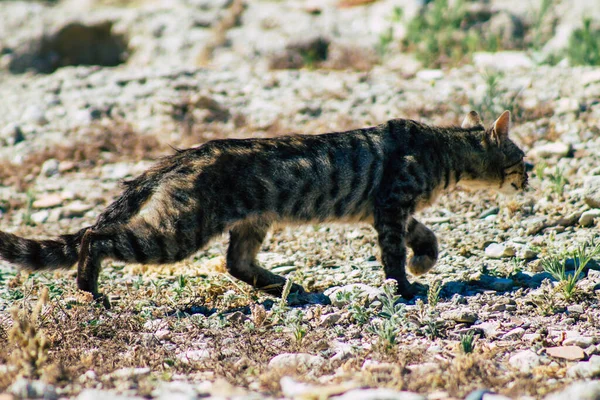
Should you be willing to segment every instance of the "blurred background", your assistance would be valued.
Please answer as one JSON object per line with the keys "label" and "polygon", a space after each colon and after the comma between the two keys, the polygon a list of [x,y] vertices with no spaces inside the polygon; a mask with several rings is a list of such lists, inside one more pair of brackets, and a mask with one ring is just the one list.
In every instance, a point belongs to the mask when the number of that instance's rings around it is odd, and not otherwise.
{"label": "blurred background", "polygon": [[550,142],[556,155],[572,155],[579,145],[597,137],[600,111],[600,51],[600,2],[583,0],[302,0],[128,0],[0,1],[0,160],[0,182],[21,189],[43,184],[42,179],[102,166],[101,175],[114,181],[134,175],[148,165],[135,163],[171,152],[170,146],[185,147],[224,137],[273,136],[292,132],[313,133],[344,130],[382,123],[392,118],[411,118],[435,124],[458,124],[470,109],[477,110],[489,125],[506,108],[513,113],[513,136],[531,155]]}

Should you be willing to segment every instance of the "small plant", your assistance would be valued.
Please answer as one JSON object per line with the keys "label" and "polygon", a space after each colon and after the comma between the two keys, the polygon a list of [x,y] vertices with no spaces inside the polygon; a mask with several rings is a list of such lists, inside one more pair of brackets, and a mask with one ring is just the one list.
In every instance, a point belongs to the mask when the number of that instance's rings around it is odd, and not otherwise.
{"label": "small plant", "polygon": [[370,309],[365,304],[365,298],[361,301],[354,301],[349,304],[348,310],[352,318],[357,324],[362,325],[366,324],[370,320],[372,313]]}
{"label": "small plant", "polygon": [[415,308],[410,317],[410,319],[416,326],[416,331],[422,334],[432,340],[442,336],[442,321],[438,321],[438,313],[435,309],[427,307],[421,299],[418,299],[415,304]]}
{"label": "small plant", "polygon": [[537,307],[539,314],[543,316],[547,316],[554,315],[559,308],[557,304],[556,297],[554,294],[554,289],[549,279],[546,279],[542,281],[540,288],[540,294],[532,299],[532,303]]}
{"label": "small plant", "polygon": [[26,202],[25,211],[23,219],[23,221],[26,225],[30,226],[34,226],[35,224],[33,220],[32,219],[33,208],[33,204],[35,201],[36,195],[35,197],[35,193],[32,189],[28,189],[26,193]]}
{"label": "small plant", "polygon": [[464,334],[460,336],[460,347],[463,353],[466,354],[472,353],[474,349],[474,331],[471,330]]}
{"label": "small plant", "polygon": [[543,179],[545,170],[548,166],[548,164],[544,161],[541,162],[535,165],[535,169],[534,170],[536,175],[539,180]]}
{"label": "small plant", "polygon": [[485,36],[470,19],[464,1],[454,1],[451,7],[448,0],[432,0],[424,11],[417,16],[408,24],[405,45],[409,50],[414,50],[418,59],[429,68],[435,68],[447,64],[457,64],[476,51],[497,51],[500,46],[498,37],[489,34]]}
{"label": "small plant", "polygon": [[377,335],[379,344],[384,350],[388,351],[392,349],[397,343],[397,337],[400,332],[400,328],[395,319],[387,319],[383,318],[372,322],[367,328],[368,331],[373,333]]}
{"label": "small plant", "polygon": [[439,302],[439,297],[442,287],[439,280],[435,280],[431,285],[428,290],[427,295],[428,304],[431,309],[435,309],[436,307]]}
{"label": "small plant", "polygon": [[282,295],[279,301],[273,305],[269,313],[269,317],[272,324],[277,325],[284,321],[284,315],[288,308],[288,297],[290,294],[293,281],[290,276],[286,281],[283,287],[282,291]]}
{"label": "small plant", "polygon": [[304,315],[301,310],[294,310],[294,312],[289,312],[285,319],[285,325],[287,329],[292,335],[294,339],[297,346],[300,346],[307,332],[307,326],[302,323],[303,317]]}
{"label": "small plant", "polygon": [[596,29],[592,28],[592,22],[590,18],[584,18],[583,23],[583,27],[574,31],[571,36],[569,42],[569,46],[567,50],[567,54],[569,59],[573,65],[600,65],[600,31]]}
{"label": "small plant", "polygon": [[380,34],[379,39],[377,46],[377,52],[380,58],[383,58],[387,52],[389,45],[393,43],[394,39],[394,30],[393,25],[401,21],[403,14],[403,9],[399,7],[394,7],[392,14],[391,21],[392,26],[390,26]]}
{"label": "small plant", "polygon": [[382,306],[382,310],[379,315],[384,318],[391,319],[395,316],[397,317],[403,314],[404,309],[404,305],[401,303],[399,303],[401,296],[395,294],[395,287],[391,285],[385,285],[383,290],[385,295],[379,297]]}
{"label": "small plant", "polygon": [[26,377],[36,379],[40,377],[42,369],[47,361],[48,347],[48,343],[41,328],[41,316],[42,310],[48,299],[48,289],[44,288],[39,299],[32,312],[28,315],[24,312],[19,312],[18,307],[13,307],[11,312],[14,323],[9,332],[8,338],[10,343],[16,348],[13,354],[13,361]]}
{"label": "small plant", "polygon": [[568,182],[564,174],[564,170],[557,166],[554,172],[549,175],[550,180],[552,185],[551,187],[553,192],[560,196],[564,193],[564,187]]}
{"label": "small plant", "polygon": [[[553,255],[542,259],[542,265],[545,271],[551,274],[559,283],[564,296],[567,301],[571,300],[576,290],[577,283],[582,279],[581,276],[586,266],[592,259],[600,254],[600,243],[596,243],[593,241],[581,244],[572,252],[565,256],[561,257],[557,255]],[[566,269],[566,259],[569,255],[573,258],[575,269],[572,274],[567,274]]]}
{"label": "small plant", "polygon": [[177,279],[176,284],[173,290],[176,294],[176,297],[179,298],[182,296],[186,289],[188,285],[188,279],[187,277],[183,275],[179,275]]}
{"label": "small plant", "polygon": [[531,45],[534,50],[540,50],[548,38],[548,34],[544,34],[543,27],[544,20],[548,12],[554,4],[555,0],[542,0],[540,7],[536,14],[534,18],[534,22],[532,27],[533,33],[533,37]]}

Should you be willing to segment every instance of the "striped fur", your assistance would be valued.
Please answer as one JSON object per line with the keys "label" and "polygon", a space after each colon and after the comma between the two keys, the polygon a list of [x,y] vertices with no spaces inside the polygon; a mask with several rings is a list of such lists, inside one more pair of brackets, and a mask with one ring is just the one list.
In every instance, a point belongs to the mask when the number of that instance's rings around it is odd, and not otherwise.
{"label": "striped fur", "polygon": [[[139,177],[127,183],[125,192],[101,214],[94,225],[75,234],[62,236],[55,240],[35,241],[0,232],[0,257],[28,269],[66,268],[78,263],[78,287],[102,299],[97,287],[101,261],[107,258],[138,263],[171,263],[184,259],[203,247],[214,237],[227,230],[231,233],[226,263],[232,276],[274,295],[281,295],[284,279],[260,267],[255,257],[272,223],[349,222],[369,222],[377,229],[386,276],[397,280],[399,293],[410,298],[414,291],[405,274],[406,246],[412,247],[414,255],[407,265],[412,274],[423,274],[434,266],[438,256],[437,241],[433,232],[412,217],[414,212],[431,204],[440,193],[458,183],[514,191],[524,189],[527,179],[523,163],[523,153],[508,137],[510,117],[506,111],[488,131],[484,129],[476,113],[469,113],[462,127],[438,128],[399,118],[371,128],[329,134],[288,136],[270,139],[218,140],[165,157]],[[297,284],[292,290],[301,294],[305,291]]]}

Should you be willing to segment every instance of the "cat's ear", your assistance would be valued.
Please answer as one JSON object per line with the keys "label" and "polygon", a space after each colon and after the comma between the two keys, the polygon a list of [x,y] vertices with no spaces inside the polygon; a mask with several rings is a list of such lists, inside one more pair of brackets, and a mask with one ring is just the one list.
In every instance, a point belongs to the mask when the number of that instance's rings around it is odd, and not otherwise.
{"label": "cat's ear", "polygon": [[477,127],[482,127],[483,129],[483,123],[479,115],[476,111],[470,111],[465,117],[462,123],[461,127],[465,129]]}
{"label": "cat's ear", "polygon": [[500,117],[495,121],[491,133],[491,138],[495,143],[499,144],[508,139],[509,132],[511,120],[510,111],[504,111]]}

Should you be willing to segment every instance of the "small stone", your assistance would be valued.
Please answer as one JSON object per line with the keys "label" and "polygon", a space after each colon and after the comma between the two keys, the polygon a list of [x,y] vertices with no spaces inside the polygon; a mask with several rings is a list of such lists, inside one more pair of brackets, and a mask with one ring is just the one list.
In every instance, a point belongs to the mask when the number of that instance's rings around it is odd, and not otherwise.
{"label": "small stone", "polygon": [[593,208],[600,208],[600,176],[593,176],[584,178],[584,191],[583,195],[585,203],[589,206]]}
{"label": "small stone", "polygon": [[19,378],[8,388],[8,392],[19,398],[43,399],[52,400],[58,399],[58,396],[54,387],[41,381],[36,380],[32,381],[23,378]]}
{"label": "small stone", "polygon": [[247,316],[243,313],[240,311],[235,311],[235,312],[228,314],[226,318],[228,322],[237,323],[242,323],[247,320],[248,320],[248,316]]}
{"label": "small stone", "polygon": [[492,393],[487,393],[483,395],[481,399],[484,400],[512,400],[512,399],[506,396],[498,394]]}
{"label": "small stone", "polygon": [[62,216],[65,218],[75,218],[84,216],[86,212],[91,210],[95,206],[81,202],[77,201],[72,203],[71,203],[65,207],[62,211]]}
{"label": "small stone", "polygon": [[525,350],[517,353],[509,358],[509,364],[514,368],[524,373],[528,373],[541,364],[541,360],[539,356],[534,352],[530,350]]}
{"label": "small stone", "polygon": [[592,355],[588,361],[581,361],[567,369],[567,376],[574,378],[592,378],[600,376],[600,356]]}
{"label": "small stone", "polygon": [[193,385],[186,382],[176,381],[170,382],[162,382],[152,393],[152,398],[160,400],[192,400],[198,398],[198,394]]}
{"label": "small stone", "polygon": [[299,382],[288,376],[285,376],[280,379],[280,383],[281,389],[285,397],[292,398],[303,397],[312,392],[316,392],[317,387],[306,383]]}
{"label": "small stone", "polygon": [[10,123],[4,127],[0,132],[0,137],[5,140],[7,145],[11,146],[16,144],[25,140],[24,135],[19,125],[15,123]]}
{"label": "small stone", "polygon": [[517,340],[522,338],[525,333],[524,329],[520,327],[511,330],[503,335],[502,338],[504,340]]}
{"label": "small stone", "polygon": [[339,313],[329,313],[331,314],[326,314],[321,316],[320,321],[320,326],[322,326],[329,327],[334,325],[341,319],[342,315]]}
{"label": "small stone", "polygon": [[494,338],[498,336],[499,336],[500,332],[499,331],[500,324],[497,322],[483,322],[483,323],[476,325],[473,327],[482,330],[486,338]]}
{"label": "small stone", "polygon": [[113,371],[110,375],[110,377],[118,379],[129,379],[135,377],[145,376],[150,374],[150,368],[146,367],[147,368],[123,368]]}
{"label": "small stone", "polygon": [[479,215],[479,219],[484,219],[490,216],[498,214],[500,210],[499,207],[493,207],[484,211]]}
{"label": "small stone", "polygon": [[49,177],[53,176],[59,173],[59,161],[55,159],[47,159],[42,165],[41,169],[40,174],[44,176]]}
{"label": "small stone", "polygon": [[322,357],[305,353],[284,353],[274,357],[269,361],[268,366],[269,368],[282,370],[291,369],[301,369],[305,371],[319,371],[324,365],[326,360]]}
{"label": "small stone", "polygon": [[583,212],[578,222],[580,225],[585,227],[593,225],[596,219],[600,219],[600,209],[594,209]]}
{"label": "small stone", "polygon": [[41,224],[45,223],[48,219],[51,213],[47,210],[42,210],[31,214],[31,217],[30,217],[33,222],[37,224]]}
{"label": "small stone", "polygon": [[514,283],[513,279],[507,278],[500,278],[493,276],[484,274],[479,276],[475,283],[482,287],[489,288],[501,292],[509,290],[513,287]]}
{"label": "small stone", "polygon": [[578,304],[568,305],[567,310],[568,312],[574,314],[582,314],[584,313],[584,309],[582,305]]}
{"label": "small stone", "polygon": [[444,77],[444,73],[442,70],[438,69],[425,69],[417,72],[416,77],[422,80],[429,81],[442,79]]}
{"label": "small stone", "polygon": [[154,335],[156,338],[157,339],[161,341],[163,340],[167,340],[171,338],[171,331],[167,329],[162,329],[155,332]]}
{"label": "small stone", "polygon": [[467,309],[460,309],[456,310],[450,310],[442,312],[440,315],[442,319],[455,321],[455,322],[472,324],[478,319],[478,315],[471,310]]}
{"label": "small stone", "polygon": [[122,162],[123,163],[117,163],[104,165],[101,170],[101,175],[103,179],[114,180],[121,180],[132,174],[132,167],[130,164]]}
{"label": "small stone", "polygon": [[544,398],[544,400],[563,400],[567,399],[588,400],[597,400],[600,396],[600,381],[590,381],[588,382],[577,382],[572,384],[565,389],[560,392],[555,393],[551,394]]}
{"label": "small stone", "polygon": [[577,346],[558,346],[556,347],[551,347],[546,349],[546,353],[551,356],[554,357],[569,360],[571,361],[578,360],[585,358],[585,354],[581,348]]}
{"label": "small stone", "polygon": [[511,257],[516,254],[515,248],[509,245],[503,244],[491,243],[485,250],[485,254],[487,257],[494,258]]}
{"label": "small stone", "polygon": [[78,400],[104,400],[108,399],[115,400],[143,400],[144,398],[140,397],[128,396],[119,394],[109,391],[105,390],[91,389],[85,389],[75,398]]}
{"label": "small stone", "polygon": [[491,394],[493,393],[490,390],[486,389],[479,389],[473,391],[466,396],[465,400],[482,400],[484,395]]}
{"label": "small stone", "polygon": [[561,114],[574,113],[580,111],[580,103],[578,99],[574,98],[563,97],[558,100],[556,104],[555,111],[556,114]]}
{"label": "small stone", "polygon": [[65,161],[61,161],[59,164],[58,171],[61,173],[70,171],[74,169],[77,165],[78,164],[72,161],[66,160]]}
{"label": "small stone", "polygon": [[51,208],[55,207],[60,206],[63,202],[62,196],[58,194],[46,194],[41,197],[33,202],[32,207],[35,209],[40,209]]}
{"label": "small stone", "polygon": [[533,259],[537,257],[538,253],[534,251],[527,247],[523,247],[518,250],[516,254],[518,258],[525,260],[529,260]]}
{"label": "small stone", "polygon": [[43,125],[49,122],[48,121],[45,116],[45,112],[40,106],[30,105],[25,111],[22,116],[22,120],[26,122],[39,125]]}
{"label": "small stone", "polygon": [[518,69],[528,69],[534,67],[535,63],[529,58],[525,52],[515,51],[499,51],[497,52],[477,52],[473,54],[473,64],[479,69],[511,70]]}
{"label": "small stone", "polygon": [[331,400],[425,400],[425,397],[416,393],[404,391],[397,391],[385,388],[378,388],[374,389],[357,389],[346,392],[343,395],[330,397]]}
{"label": "small stone", "polygon": [[542,339],[542,335],[538,333],[532,333],[528,334],[524,334],[522,338],[522,339],[526,341],[530,344],[540,341]]}
{"label": "small stone", "polygon": [[168,328],[168,324],[166,320],[160,319],[153,319],[155,320],[150,320],[144,323],[143,328],[148,331],[155,331],[161,329],[166,329]]}
{"label": "small stone", "polygon": [[427,374],[431,374],[440,371],[441,367],[438,363],[432,362],[428,362],[424,363],[411,365],[407,365],[406,368],[413,373],[419,376],[423,376]]}
{"label": "small stone", "polygon": [[207,349],[198,349],[194,350],[190,350],[180,353],[175,357],[184,363],[195,362],[206,360],[210,358],[211,354]]}
{"label": "small stone", "polygon": [[595,340],[593,337],[579,336],[572,336],[574,337],[569,337],[565,339],[562,343],[564,346],[577,346],[583,349],[584,349],[588,348],[594,344]]}
{"label": "small stone", "polygon": [[564,157],[568,155],[571,151],[571,145],[561,142],[554,142],[536,146],[528,153],[528,157],[541,158],[560,157]]}

